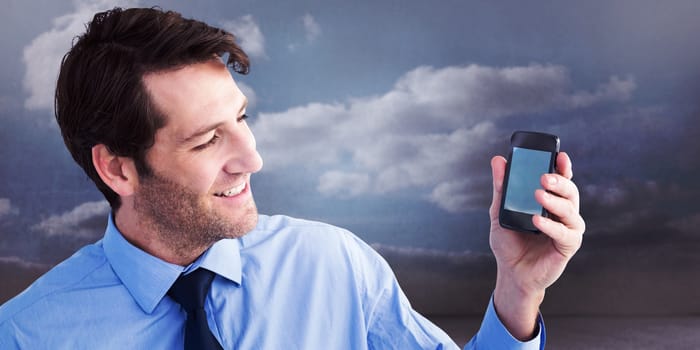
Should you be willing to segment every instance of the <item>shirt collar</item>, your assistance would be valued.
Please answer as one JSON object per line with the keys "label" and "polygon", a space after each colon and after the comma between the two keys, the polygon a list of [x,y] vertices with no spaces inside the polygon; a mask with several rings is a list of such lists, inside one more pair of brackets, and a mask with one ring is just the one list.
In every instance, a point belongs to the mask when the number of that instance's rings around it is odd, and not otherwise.
{"label": "shirt collar", "polygon": [[237,284],[241,284],[242,274],[242,269],[240,253],[240,244],[238,239],[224,239],[217,242],[211,247],[198,259],[186,269],[186,273],[200,267],[207,269]]}
{"label": "shirt collar", "polygon": [[225,239],[216,243],[194,262],[186,267],[169,263],[149,254],[128,242],[119,231],[114,223],[112,214],[110,214],[103,242],[105,254],[116,274],[134,299],[144,312],[151,314],[181,273],[191,271],[199,267],[206,268],[231,281],[240,284],[241,280],[241,263],[238,240],[232,239]]}

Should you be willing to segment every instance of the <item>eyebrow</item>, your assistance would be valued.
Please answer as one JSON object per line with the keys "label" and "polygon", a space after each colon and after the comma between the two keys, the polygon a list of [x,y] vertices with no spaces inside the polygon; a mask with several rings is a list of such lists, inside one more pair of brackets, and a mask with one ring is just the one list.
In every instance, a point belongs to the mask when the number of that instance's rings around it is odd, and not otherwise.
{"label": "eyebrow", "polygon": [[[218,128],[226,122],[223,121],[201,127],[188,136],[179,138],[177,140],[177,145],[182,145],[190,143],[195,139],[204,135]],[[237,116],[241,114],[247,107],[248,103],[248,99],[246,98],[243,104],[237,114]]]}
{"label": "eyebrow", "polygon": [[210,132],[211,131],[216,129],[223,124],[223,122],[219,122],[214,124],[205,126],[201,128],[200,128],[192,134],[186,137],[178,138],[177,143],[179,145],[183,145],[191,143],[194,139],[198,138]]}

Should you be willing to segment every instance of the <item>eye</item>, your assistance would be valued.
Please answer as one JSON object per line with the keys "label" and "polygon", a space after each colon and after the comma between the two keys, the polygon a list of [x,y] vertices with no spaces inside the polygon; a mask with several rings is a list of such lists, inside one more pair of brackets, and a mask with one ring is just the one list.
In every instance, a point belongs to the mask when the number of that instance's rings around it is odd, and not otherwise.
{"label": "eye", "polygon": [[240,122],[245,121],[245,120],[249,118],[250,117],[246,114],[244,114],[242,115],[238,118],[239,123]]}
{"label": "eye", "polygon": [[212,138],[207,142],[203,144],[197,146],[193,148],[193,150],[198,151],[204,150],[205,149],[217,143],[220,138],[217,134],[214,134]]}

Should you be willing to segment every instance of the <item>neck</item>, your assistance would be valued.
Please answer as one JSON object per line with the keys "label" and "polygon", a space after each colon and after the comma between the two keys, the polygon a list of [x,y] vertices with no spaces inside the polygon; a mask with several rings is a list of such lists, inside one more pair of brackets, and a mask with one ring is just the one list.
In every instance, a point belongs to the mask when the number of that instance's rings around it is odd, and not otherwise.
{"label": "neck", "polygon": [[178,241],[164,239],[169,236],[163,232],[154,224],[150,218],[146,218],[142,215],[138,215],[132,210],[124,210],[125,203],[123,203],[121,208],[114,213],[114,223],[125,239],[130,243],[149,254],[169,263],[186,266],[193,262],[212,245],[181,244],[174,244]]}

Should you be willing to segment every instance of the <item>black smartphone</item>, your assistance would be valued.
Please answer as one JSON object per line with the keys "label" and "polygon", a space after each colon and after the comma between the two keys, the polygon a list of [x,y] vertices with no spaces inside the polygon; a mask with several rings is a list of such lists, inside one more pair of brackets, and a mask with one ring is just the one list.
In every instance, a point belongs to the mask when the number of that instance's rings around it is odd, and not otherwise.
{"label": "black smartphone", "polygon": [[511,137],[511,147],[507,163],[503,187],[503,192],[499,216],[499,222],[502,227],[514,230],[537,233],[541,232],[532,224],[532,216],[537,214],[547,217],[547,213],[536,200],[534,194],[536,189],[543,188],[540,181],[542,174],[555,172],[556,160],[560,145],[560,141],[557,136],[544,133],[524,131],[515,131]]}

